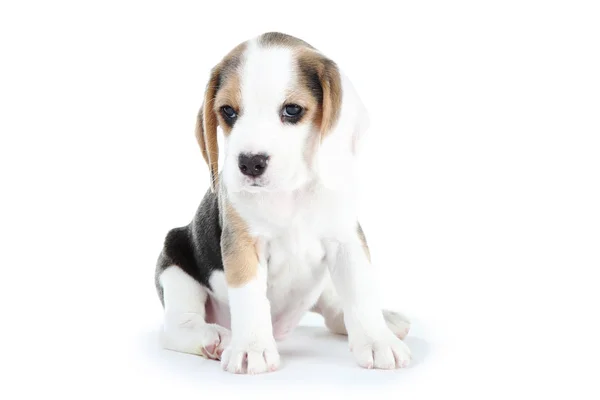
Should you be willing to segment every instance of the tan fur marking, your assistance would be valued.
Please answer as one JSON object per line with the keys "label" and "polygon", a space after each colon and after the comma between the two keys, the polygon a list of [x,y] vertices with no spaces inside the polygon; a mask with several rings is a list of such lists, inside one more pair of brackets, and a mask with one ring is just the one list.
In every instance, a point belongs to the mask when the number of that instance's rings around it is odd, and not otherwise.
{"label": "tan fur marking", "polygon": [[371,261],[370,251],[369,249],[365,235],[360,224],[357,224],[357,232],[359,239],[361,242],[366,255],[369,261],[370,263]]}
{"label": "tan fur marking", "polygon": [[215,99],[213,111],[218,117],[220,125],[225,136],[229,135],[232,129],[224,120],[219,110],[223,106],[227,105],[233,108],[239,116],[243,111],[241,108],[241,83],[239,73],[231,73],[228,77],[221,85]]}
{"label": "tan fur marking", "polygon": [[245,222],[231,205],[227,204],[225,208],[224,223],[224,227],[221,242],[223,260],[225,275],[228,286],[233,287],[239,287],[244,285],[256,276],[258,267],[258,257],[256,249],[256,243],[249,233],[248,228]]}
{"label": "tan fur marking", "polygon": [[195,130],[195,134],[196,138],[201,150],[202,155],[207,165],[210,165],[210,160],[209,160],[206,148],[206,143],[204,135],[204,126],[203,128],[204,121],[203,114],[204,116],[203,109],[203,104],[197,115]]}
{"label": "tan fur marking", "polygon": [[326,136],[335,125],[338,120],[341,107],[342,91],[341,84],[341,80],[337,66],[328,64],[324,68],[322,77],[323,97],[323,112],[321,126],[321,141]]}
{"label": "tan fur marking", "polygon": [[205,147],[205,160],[208,160],[208,164],[211,178],[211,187],[214,192],[218,184],[218,155],[219,151],[217,137],[217,130],[218,122],[215,114],[213,108],[215,93],[219,79],[219,69],[214,68],[206,90],[202,114],[204,116],[203,123],[203,127]]}
{"label": "tan fur marking", "polygon": [[227,87],[228,80],[237,78],[239,87],[238,69],[246,46],[245,42],[236,47],[222,59],[223,60],[212,69],[210,78],[205,90],[204,101],[197,118],[195,134],[205,161],[209,168],[211,176],[211,188],[214,193],[218,184],[218,157],[219,151],[217,137],[217,127],[219,124],[218,113],[215,109],[215,100],[217,95],[220,91],[221,87]]}
{"label": "tan fur marking", "polygon": [[316,100],[320,107],[319,113],[315,116],[315,121],[319,128],[322,141],[335,125],[338,120],[341,108],[342,96],[341,78],[336,64],[332,61],[316,51],[309,48],[301,48],[296,51],[297,63],[299,71],[299,78],[303,85]]}
{"label": "tan fur marking", "polygon": [[341,104],[341,79],[336,65],[331,61],[312,48],[304,47],[299,47],[295,50],[297,83],[289,92],[286,101],[288,103],[294,103],[301,106],[306,110],[302,121],[311,121],[316,134],[309,138],[305,152],[305,158],[308,164],[313,164],[319,145],[335,125],[339,116]]}
{"label": "tan fur marking", "polygon": [[298,74],[298,79],[295,85],[288,92],[286,96],[285,104],[296,104],[300,106],[304,109],[304,114],[300,123],[308,123],[312,125],[311,134],[307,141],[304,154],[306,162],[310,165],[316,160],[316,155],[320,142],[320,124],[322,112],[319,103],[309,88],[306,78],[302,74]]}

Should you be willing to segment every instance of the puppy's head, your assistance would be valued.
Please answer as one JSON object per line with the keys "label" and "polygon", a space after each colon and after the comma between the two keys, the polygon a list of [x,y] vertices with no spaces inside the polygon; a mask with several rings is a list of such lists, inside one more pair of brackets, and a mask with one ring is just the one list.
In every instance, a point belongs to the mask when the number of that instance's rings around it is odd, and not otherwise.
{"label": "puppy's head", "polygon": [[213,69],[205,94],[204,103],[199,113],[196,129],[196,136],[211,173],[211,188],[215,189],[218,178],[218,160],[217,127],[221,128],[224,135],[225,154],[222,175],[228,191],[291,191],[314,179],[319,179],[329,186],[345,183],[352,174],[353,160],[358,140],[367,127],[367,118],[365,110],[349,82],[339,72],[337,65],[304,41],[279,33],[267,33],[236,47]]}

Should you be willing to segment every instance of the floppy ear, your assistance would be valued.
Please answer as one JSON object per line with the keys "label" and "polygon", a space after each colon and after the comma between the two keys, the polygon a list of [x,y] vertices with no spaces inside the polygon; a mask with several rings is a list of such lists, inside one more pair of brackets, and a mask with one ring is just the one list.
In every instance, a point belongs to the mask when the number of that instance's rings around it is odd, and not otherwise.
{"label": "floppy ear", "polygon": [[320,128],[321,144],[318,154],[318,173],[324,185],[331,189],[347,187],[355,180],[355,166],[359,148],[360,140],[368,128],[369,121],[367,112],[354,87],[344,74],[340,72],[337,66],[332,61],[325,61],[320,76],[320,81],[323,95],[321,124]]}
{"label": "floppy ear", "polygon": [[322,59],[318,69],[319,81],[321,86],[322,94],[321,124],[320,126],[321,142],[326,137],[337,124],[341,109],[342,99],[342,90],[341,77],[338,68],[334,62],[328,59]]}
{"label": "floppy ear", "polygon": [[214,110],[214,104],[216,92],[218,88],[220,77],[220,69],[217,65],[211,72],[211,76],[206,88],[204,98],[203,104],[199,111],[197,118],[195,132],[196,138],[199,144],[203,157],[209,168],[211,180],[211,191],[215,193],[218,183],[218,163],[219,149],[217,139],[217,125],[218,127],[217,117]]}

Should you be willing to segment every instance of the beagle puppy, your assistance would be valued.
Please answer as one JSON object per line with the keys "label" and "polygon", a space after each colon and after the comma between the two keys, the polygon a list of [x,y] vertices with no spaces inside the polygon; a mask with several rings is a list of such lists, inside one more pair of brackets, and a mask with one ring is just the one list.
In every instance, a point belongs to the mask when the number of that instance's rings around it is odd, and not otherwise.
{"label": "beagle puppy", "polygon": [[[368,117],[356,91],[334,62],[304,41],[281,33],[266,33],[237,46],[212,69],[196,125],[196,137],[211,176],[211,184],[190,224],[168,232],[156,268],[156,285],[164,310],[163,346],[167,349],[194,354],[220,361],[226,372],[255,374],[276,370],[280,364],[276,341],[285,337],[308,311],[321,314],[329,331],[348,336],[351,350],[358,364],[365,368],[393,369],[407,366],[411,358],[410,351],[403,341],[409,330],[410,322],[401,314],[381,309],[376,297],[367,242],[357,218],[355,196],[355,166],[360,140],[367,129]],[[218,127],[222,130],[224,150],[221,173],[219,167]]]}

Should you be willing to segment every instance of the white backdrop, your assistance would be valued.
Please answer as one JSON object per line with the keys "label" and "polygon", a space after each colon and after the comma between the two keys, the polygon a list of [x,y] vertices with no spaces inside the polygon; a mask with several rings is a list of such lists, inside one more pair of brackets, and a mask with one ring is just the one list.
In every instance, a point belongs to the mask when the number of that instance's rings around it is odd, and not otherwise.
{"label": "white backdrop", "polygon": [[[596,399],[599,351],[597,270],[600,266],[600,14],[594,1],[412,2],[330,2],[305,0],[298,2],[2,2],[0,6],[0,131],[1,337],[2,398],[63,397],[206,398],[242,391],[245,398],[283,390],[286,397],[305,397],[308,390],[347,392],[351,397],[422,398],[472,398],[560,396]],[[157,338],[162,311],[153,286],[154,265],[167,229],[189,222],[209,182],[193,133],[194,120],[211,67],[238,42],[273,29],[301,37],[335,60],[353,81],[370,112],[372,122],[363,157],[361,220],[370,244],[386,306],[403,311],[414,319],[414,329],[407,340],[417,359],[412,368],[396,372],[364,371],[357,367],[342,340],[326,335],[319,319],[311,319],[282,345],[283,367],[278,373],[255,377],[229,376],[213,361],[159,350]]]}

